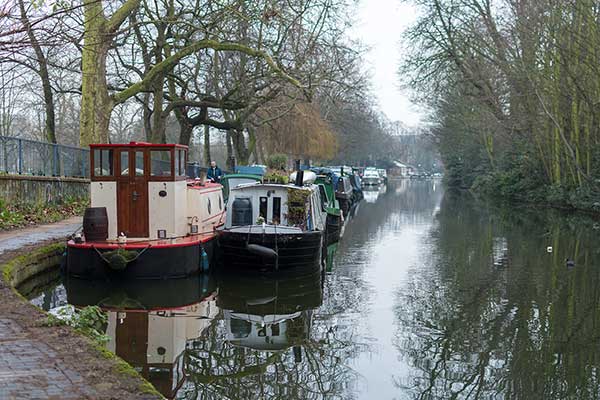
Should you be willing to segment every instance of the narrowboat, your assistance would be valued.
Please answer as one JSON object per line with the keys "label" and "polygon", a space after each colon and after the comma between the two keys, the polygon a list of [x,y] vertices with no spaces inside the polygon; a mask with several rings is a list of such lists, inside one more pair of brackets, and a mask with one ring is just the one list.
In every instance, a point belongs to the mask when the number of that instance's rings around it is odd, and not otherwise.
{"label": "narrowboat", "polygon": [[326,174],[322,173],[317,176],[315,183],[319,186],[321,198],[325,200],[325,210],[327,214],[326,225],[326,245],[329,245],[340,240],[343,228],[344,220],[343,214],[338,201],[335,196],[334,181],[333,173]]}
{"label": "narrowboat", "polygon": [[353,198],[353,202],[356,203],[360,202],[364,197],[363,192],[362,186],[362,182],[360,176],[354,173],[352,173],[349,177],[352,186]]}
{"label": "narrowboat", "polygon": [[79,234],[67,242],[66,272],[72,276],[88,278],[104,278],[112,276],[123,278],[167,278],[188,276],[208,267],[213,255],[216,241],[215,229],[225,221],[225,207],[221,185],[186,179],[185,169],[188,148],[182,145],[170,144],[154,144],[132,142],[128,144],[103,144],[91,145],[91,180],[90,189],[91,207],[86,210],[83,222],[83,235]]}
{"label": "narrowboat", "polygon": [[342,176],[338,179],[335,197],[338,201],[344,217],[348,216],[354,202],[354,194],[353,187],[350,181],[350,178],[346,176]]}
{"label": "narrowboat", "polygon": [[362,176],[362,183],[366,186],[372,185],[377,186],[381,183],[381,178],[379,172],[374,168],[366,168]]}
{"label": "narrowboat", "polygon": [[262,176],[257,174],[235,173],[233,174],[228,174],[222,177],[221,182],[223,189],[225,203],[227,203],[229,196],[230,190],[238,186],[238,185],[256,182],[262,182]]}
{"label": "narrowboat", "polygon": [[244,184],[231,188],[225,225],[217,229],[222,267],[246,271],[278,272],[284,270],[304,271],[320,267],[325,240],[326,214],[318,186],[314,184],[317,175],[309,171],[299,171],[295,184],[254,183]]}

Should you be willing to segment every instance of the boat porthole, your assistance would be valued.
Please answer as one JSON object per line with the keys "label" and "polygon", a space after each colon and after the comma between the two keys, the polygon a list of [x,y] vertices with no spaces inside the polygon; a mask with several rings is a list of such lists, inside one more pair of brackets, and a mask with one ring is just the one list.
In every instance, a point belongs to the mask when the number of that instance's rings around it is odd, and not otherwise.
{"label": "boat porthole", "polygon": [[209,198],[208,201],[207,205],[208,211],[208,213],[211,214],[211,202]]}

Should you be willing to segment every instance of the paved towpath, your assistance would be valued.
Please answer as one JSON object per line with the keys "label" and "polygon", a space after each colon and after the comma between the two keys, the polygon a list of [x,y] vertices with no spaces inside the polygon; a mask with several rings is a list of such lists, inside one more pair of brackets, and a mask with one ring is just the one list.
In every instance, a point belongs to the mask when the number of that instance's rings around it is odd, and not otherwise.
{"label": "paved towpath", "polygon": [[[104,358],[88,339],[63,326],[47,326],[47,315],[21,298],[0,277],[0,399],[21,400],[46,399],[56,400],[101,399],[111,400],[118,399],[160,399],[158,395],[149,393],[143,388],[140,378],[120,373],[116,361]],[[61,222],[0,233],[0,271],[3,264],[14,257],[31,252],[37,246],[64,239],[81,225],[81,217],[75,217]]]}
{"label": "paved towpath", "polygon": [[15,230],[0,233],[0,254],[7,251],[16,250],[25,246],[32,245],[38,243],[65,238],[82,226],[82,217],[76,216],[59,222],[48,224],[33,226]]}

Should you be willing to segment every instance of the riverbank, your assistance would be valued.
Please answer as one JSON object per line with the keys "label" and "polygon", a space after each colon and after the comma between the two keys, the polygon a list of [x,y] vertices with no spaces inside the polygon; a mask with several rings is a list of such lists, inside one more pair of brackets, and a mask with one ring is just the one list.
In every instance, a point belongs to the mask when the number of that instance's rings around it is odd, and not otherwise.
{"label": "riverbank", "polygon": [[471,192],[475,197],[491,201],[497,204],[539,208],[539,207],[555,209],[570,212],[580,212],[591,216],[600,217],[600,193],[590,187],[583,187],[570,189],[558,186],[543,185],[536,181],[522,177],[517,178],[509,176],[510,174],[499,174],[493,175],[479,175],[470,185],[458,180],[446,179],[444,183],[449,190],[465,190]]}
{"label": "riverbank", "polygon": [[[66,236],[60,231],[51,233],[37,228],[38,232],[26,232],[25,237],[33,235],[47,236],[47,240],[27,245],[21,231],[12,232],[19,247],[14,249],[15,241],[5,237],[0,237],[0,268],[2,275],[0,282],[0,351],[0,398],[5,399],[162,399],[161,395],[129,365],[99,344],[64,325],[58,325],[43,311],[31,304],[16,291],[15,286],[25,281],[34,274],[57,265],[56,261],[64,250],[62,239],[57,242],[58,237]],[[62,223],[63,228],[71,225]]]}
{"label": "riverbank", "polygon": [[68,200],[61,203],[53,204],[45,204],[14,203],[8,204],[4,201],[0,200],[0,232],[9,232],[27,227],[38,226],[44,224],[49,224],[83,215],[85,208],[89,206],[89,201],[85,200]]}

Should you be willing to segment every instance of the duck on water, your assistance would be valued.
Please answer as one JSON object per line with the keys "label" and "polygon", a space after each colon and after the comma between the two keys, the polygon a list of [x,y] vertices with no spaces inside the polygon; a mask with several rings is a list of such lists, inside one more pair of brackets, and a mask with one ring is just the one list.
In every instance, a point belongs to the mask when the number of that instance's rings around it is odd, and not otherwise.
{"label": "duck on water", "polygon": [[294,176],[295,184],[253,183],[243,184],[229,190],[228,211],[225,225],[217,229],[218,243],[223,267],[249,271],[267,271],[296,270],[303,271],[320,268],[325,246],[326,222],[325,200],[321,198],[319,187],[314,184],[317,175],[310,171],[300,171]]}

